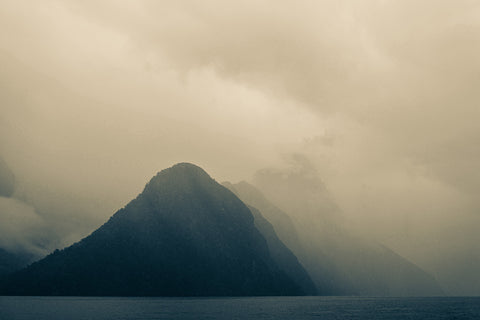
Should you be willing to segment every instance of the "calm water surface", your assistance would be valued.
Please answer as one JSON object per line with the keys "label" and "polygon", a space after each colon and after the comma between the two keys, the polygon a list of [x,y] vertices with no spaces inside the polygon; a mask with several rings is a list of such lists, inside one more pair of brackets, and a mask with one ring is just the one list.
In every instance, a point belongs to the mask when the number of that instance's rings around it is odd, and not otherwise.
{"label": "calm water surface", "polygon": [[38,297],[0,297],[0,320],[22,320],[26,319],[49,320],[144,319],[297,319],[320,319],[324,320],[337,319],[425,319],[480,319],[480,297],[402,298],[331,297],[270,297],[248,298],[144,298]]}

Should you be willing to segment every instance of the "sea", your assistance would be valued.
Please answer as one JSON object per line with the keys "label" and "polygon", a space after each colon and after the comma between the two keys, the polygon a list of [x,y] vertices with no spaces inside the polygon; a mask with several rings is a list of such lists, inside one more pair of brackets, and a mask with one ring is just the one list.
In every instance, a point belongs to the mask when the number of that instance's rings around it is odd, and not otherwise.
{"label": "sea", "polygon": [[0,320],[85,320],[108,319],[116,320],[145,319],[272,319],[320,319],[324,320],[337,319],[354,320],[366,319],[371,320],[380,319],[435,320],[480,319],[480,297],[426,297],[422,298],[348,297],[269,297],[193,298],[128,298],[106,297],[14,297],[0,296]]}

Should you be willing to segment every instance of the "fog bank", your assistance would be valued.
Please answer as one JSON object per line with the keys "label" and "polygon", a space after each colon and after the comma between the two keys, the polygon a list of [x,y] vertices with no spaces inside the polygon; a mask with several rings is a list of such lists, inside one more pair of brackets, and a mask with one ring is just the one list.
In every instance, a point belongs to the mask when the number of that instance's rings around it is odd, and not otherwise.
{"label": "fog bank", "polygon": [[480,294],[480,238],[477,230],[480,225],[480,126],[480,91],[480,4],[470,0],[382,1],[243,1],[239,3],[174,1],[48,1],[37,2],[5,0],[0,6],[0,153],[17,179],[14,198],[1,198],[0,224],[12,245],[19,245],[45,223],[54,243],[64,247],[89,233],[142,190],[144,185],[157,171],[182,161],[195,162],[219,181],[251,180],[260,168],[314,172],[323,186],[314,185],[310,193],[324,188],[345,224],[384,243],[435,275],[450,294]]}

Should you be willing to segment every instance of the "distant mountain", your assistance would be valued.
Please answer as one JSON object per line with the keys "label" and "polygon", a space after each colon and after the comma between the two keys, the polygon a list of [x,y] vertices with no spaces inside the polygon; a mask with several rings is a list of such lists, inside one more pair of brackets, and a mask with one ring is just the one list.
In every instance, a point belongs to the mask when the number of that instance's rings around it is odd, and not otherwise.
{"label": "distant mountain", "polygon": [[[299,262],[297,258],[289,248],[279,238],[272,224],[264,217],[264,213],[259,211],[256,207],[249,206],[254,218],[255,225],[265,238],[267,242],[272,257],[282,270],[295,280],[296,283],[300,284],[305,293],[310,295],[314,295],[318,292],[315,285],[304,268]],[[223,185],[229,189],[240,198],[237,188],[241,189],[241,185],[234,185],[228,182],[224,182]],[[288,216],[284,216],[288,220]]]}
{"label": "distant mountain", "polygon": [[297,231],[291,217],[269,201],[259,190],[252,185],[244,181],[234,184],[229,182],[225,182],[222,184],[233,192],[246,204],[259,210],[264,217],[271,223],[281,241],[285,243],[289,248],[295,251],[299,250],[301,246]]}
{"label": "distant mountain", "polygon": [[142,193],[112,216],[104,225],[79,242],[63,250],[57,250],[45,258],[10,276],[3,286],[3,294],[30,295],[99,295],[122,296],[217,296],[272,295],[300,295],[306,292],[279,267],[270,254],[267,242],[255,226],[251,210],[230,191],[216,182],[202,168],[186,163],[181,163],[160,172],[148,183]]}
{"label": "distant mountain", "polygon": [[15,253],[7,250],[3,248],[0,248],[0,276],[3,276],[13,272],[19,270],[24,267],[33,260],[33,256],[27,253]]}
{"label": "distant mountain", "polygon": [[[269,179],[257,180],[273,199],[289,211],[284,211],[272,203],[255,187],[245,182],[232,185],[238,197],[247,204],[256,207],[272,223],[280,239],[290,246],[317,286],[319,294],[332,295],[367,295],[400,296],[441,295],[442,291],[434,278],[414,264],[382,245],[354,234],[343,227],[340,218],[334,216],[339,209],[325,192],[323,185],[310,173],[306,182],[302,180],[302,175],[297,172],[288,174],[270,174]],[[296,219],[291,219],[286,212]],[[300,234],[295,230],[301,230]]]}
{"label": "distant mountain", "polygon": [[[248,205],[258,209],[266,219],[270,222],[279,238],[287,247],[291,249],[301,263],[307,270],[317,289],[317,294],[324,295],[340,295],[345,293],[345,290],[339,289],[343,280],[337,277],[334,271],[335,269],[321,251],[312,252],[312,250],[307,250],[308,244],[301,240],[294,222],[293,218],[286,213],[267,199],[261,191],[254,186],[244,181],[234,184],[227,182],[222,183],[227,187],[232,190],[242,201]],[[318,263],[311,263],[315,261]]]}
{"label": "distant mountain", "polygon": [[0,197],[11,197],[13,194],[15,187],[15,176],[1,156],[0,157]]}

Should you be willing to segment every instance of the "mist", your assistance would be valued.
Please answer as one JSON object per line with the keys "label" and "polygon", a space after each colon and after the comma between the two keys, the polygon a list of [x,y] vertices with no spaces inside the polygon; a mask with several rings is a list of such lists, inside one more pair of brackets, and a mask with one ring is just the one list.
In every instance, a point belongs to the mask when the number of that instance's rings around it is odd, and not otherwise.
{"label": "mist", "polygon": [[[379,241],[433,274],[449,295],[480,295],[480,202],[477,195],[480,185],[480,107],[480,59],[480,5],[474,1],[302,1],[298,2],[246,1],[239,3],[174,1],[170,2],[60,1],[6,1],[0,5],[0,154],[16,177],[15,194],[0,199],[1,245],[40,251],[67,246],[89,234],[139,193],[153,174],[178,162],[192,162],[203,168],[218,181],[258,181],[260,173],[298,174],[297,187],[289,191],[315,198],[322,212],[333,215],[341,225]],[[286,211],[303,217],[309,213],[295,211],[287,196],[281,198]]]}

